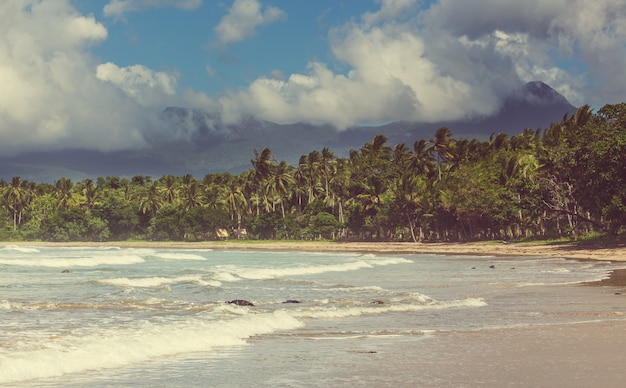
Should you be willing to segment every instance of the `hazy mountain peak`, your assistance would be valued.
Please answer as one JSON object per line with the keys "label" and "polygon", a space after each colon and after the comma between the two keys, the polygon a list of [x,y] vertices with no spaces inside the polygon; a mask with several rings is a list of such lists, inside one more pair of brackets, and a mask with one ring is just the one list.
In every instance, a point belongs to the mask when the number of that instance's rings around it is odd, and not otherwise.
{"label": "hazy mountain peak", "polygon": [[532,81],[525,84],[522,90],[522,96],[528,101],[532,103],[539,104],[569,104],[566,98],[547,84],[541,81]]}

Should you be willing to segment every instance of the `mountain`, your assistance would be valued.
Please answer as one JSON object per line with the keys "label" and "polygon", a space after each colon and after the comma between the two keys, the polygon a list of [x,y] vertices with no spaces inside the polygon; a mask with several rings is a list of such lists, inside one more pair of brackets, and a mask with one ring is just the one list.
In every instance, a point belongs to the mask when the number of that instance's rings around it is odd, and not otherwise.
{"label": "mountain", "polygon": [[438,128],[445,126],[449,128],[455,138],[471,138],[486,139],[493,133],[504,132],[510,135],[521,133],[525,128],[546,128],[553,122],[560,121],[565,114],[572,114],[576,109],[565,98],[545,83],[537,81],[529,83],[505,100],[499,112],[492,116],[459,121],[451,121],[435,123],[420,123],[400,121],[378,126],[361,126],[339,131],[330,125],[316,125],[303,123],[279,124],[248,117],[233,125],[224,125],[218,116],[197,110],[174,107],[166,108],[161,115],[182,140],[172,141],[156,138],[150,139],[152,146],[146,149],[109,152],[72,149],[53,152],[30,152],[11,157],[0,157],[0,179],[9,180],[15,175],[30,181],[53,182],[64,176],[74,180],[111,176],[130,177],[139,174],[157,178],[165,174],[182,175],[190,173],[199,178],[209,173],[218,172],[239,173],[250,168],[254,149],[269,148],[276,159],[295,165],[301,155],[327,147],[337,156],[346,157],[351,149],[358,149],[378,134],[386,136],[390,145],[404,143],[411,147],[414,142],[421,139],[431,139]]}

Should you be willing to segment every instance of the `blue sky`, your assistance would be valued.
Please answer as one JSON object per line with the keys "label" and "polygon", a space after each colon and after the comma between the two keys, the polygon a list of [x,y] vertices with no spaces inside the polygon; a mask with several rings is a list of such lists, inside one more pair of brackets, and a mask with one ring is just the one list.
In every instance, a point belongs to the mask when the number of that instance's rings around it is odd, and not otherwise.
{"label": "blue sky", "polygon": [[0,156],[31,150],[73,147],[108,150],[143,146],[153,135],[189,138],[194,128],[174,128],[157,115],[167,106],[180,106],[212,112],[230,124],[247,115],[281,123],[294,122],[329,123],[341,130],[353,125],[404,120],[431,122],[489,115],[498,111],[504,98],[519,89],[525,82],[537,80],[546,82],[578,106],[589,103],[594,107],[626,101],[626,6],[622,0],[397,0],[3,0],[0,4],[0,128]]}

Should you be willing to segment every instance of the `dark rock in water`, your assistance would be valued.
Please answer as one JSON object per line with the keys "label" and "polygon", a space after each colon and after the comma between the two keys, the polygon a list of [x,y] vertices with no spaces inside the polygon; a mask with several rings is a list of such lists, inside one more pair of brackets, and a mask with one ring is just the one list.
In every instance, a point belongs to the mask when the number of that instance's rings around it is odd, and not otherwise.
{"label": "dark rock in water", "polygon": [[69,273],[71,272],[67,269],[63,269],[65,270],[61,271],[61,273]]}
{"label": "dark rock in water", "polygon": [[281,303],[302,303],[298,300],[294,300],[290,299],[288,300],[287,300]]}
{"label": "dark rock in water", "polygon": [[494,269],[495,269],[495,265],[490,265],[489,268]]}
{"label": "dark rock in water", "polygon": [[226,302],[226,303],[230,304],[234,304],[240,306],[254,306],[254,304],[246,300],[243,300],[238,299]]}

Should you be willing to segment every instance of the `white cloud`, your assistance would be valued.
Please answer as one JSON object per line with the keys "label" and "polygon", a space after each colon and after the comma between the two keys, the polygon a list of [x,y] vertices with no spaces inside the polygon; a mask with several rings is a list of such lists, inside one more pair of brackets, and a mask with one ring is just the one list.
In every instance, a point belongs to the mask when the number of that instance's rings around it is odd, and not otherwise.
{"label": "white cloud", "polygon": [[[584,0],[555,0],[551,1],[531,0],[522,2],[511,0],[475,0],[471,1],[441,0],[423,16],[430,29],[474,42],[489,40],[498,40],[497,52],[509,56],[515,62],[519,76],[524,80],[537,79],[544,80],[563,93],[574,103],[604,104],[623,100],[626,86],[626,74],[623,70],[626,58],[626,4],[621,0],[599,0],[591,2]],[[579,67],[578,71],[571,70],[575,65]]]}
{"label": "white cloud", "polygon": [[[114,150],[144,145],[144,134],[158,126],[153,120],[154,113],[140,104],[142,98],[146,99],[146,93],[139,94],[140,82],[133,86],[141,98],[123,93],[113,84],[104,82],[96,77],[96,64],[94,58],[88,53],[87,48],[106,39],[108,31],[92,17],[80,15],[67,0],[4,0],[0,5],[0,83],[3,89],[0,98],[0,154],[10,154],[33,149],[59,149],[74,147],[104,150]],[[175,84],[171,84],[171,79],[159,73],[151,73],[153,78],[139,79],[143,81],[163,95],[170,93]]]}
{"label": "white cloud", "polygon": [[[331,50],[337,60],[346,65],[349,70],[344,74],[335,73],[322,63],[311,63],[306,74],[293,74],[286,81],[264,78],[256,80],[248,89],[223,97],[220,101],[228,113],[224,116],[235,118],[235,111],[240,109],[262,118],[282,122],[304,121],[332,123],[340,129],[358,124],[401,120],[432,121],[458,119],[468,116],[491,114],[498,108],[502,95],[511,84],[516,85],[514,72],[504,70],[504,75],[495,70],[503,63],[486,64],[471,57],[472,51],[453,39],[443,49],[431,44],[411,24],[391,23],[373,27],[352,23],[331,32]],[[475,52],[474,57],[482,56]],[[505,63],[510,69],[511,63]]]}
{"label": "white cloud", "polygon": [[176,75],[163,72],[157,72],[141,65],[137,65],[126,67],[120,67],[110,62],[97,66],[96,75],[99,80],[110,82],[118,87],[131,97],[142,105],[150,107],[154,105],[159,106],[169,97],[175,95],[176,91],[177,78]]}
{"label": "white cloud", "polygon": [[[333,57],[331,64],[314,61],[301,73],[285,74],[279,69],[253,81],[247,88],[228,92],[216,101],[198,91],[177,92],[178,73],[153,70],[141,64],[124,67],[111,63],[99,63],[89,52],[90,47],[107,39],[107,29],[93,17],[79,14],[68,0],[2,0],[0,4],[0,114],[0,154],[13,153],[26,149],[79,147],[108,150],[142,146],[147,138],[164,129],[155,119],[155,113],[168,105],[186,106],[220,112],[225,120],[233,121],[245,114],[279,122],[305,121],[330,123],[342,128],[357,124],[401,120],[432,121],[457,119],[496,112],[503,97],[522,82],[542,80],[553,86],[575,104],[589,103],[596,106],[624,101],[626,86],[626,4],[621,0],[556,0],[548,2],[541,0],[440,0],[428,9],[420,11],[414,8],[424,2],[416,0],[381,0],[379,11],[366,14],[329,32],[329,50]],[[237,0],[215,29],[222,44],[232,43],[253,35],[260,26],[284,18],[286,13],[276,8],[263,8],[258,0]],[[131,11],[164,6],[191,8],[198,6],[201,1],[113,0],[107,4],[108,16],[119,16]],[[219,70],[206,66],[207,75],[219,74]]]}
{"label": "white cloud", "polygon": [[298,121],[327,122],[343,128],[354,124],[392,120],[434,121],[459,119],[495,113],[504,98],[526,81],[542,80],[562,93],[575,105],[615,103],[623,100],[626,87],[626,4],[621,0],[556,0],[547,2],[542,0],[440,0],[426,10],[416,11],[415,6],[424,3],[411,0],[381,0],[380,11],[362,14],[362,23],[351,22],[330,32],[330,49],[339,66],[337,70],[319,62],[310,63],[306,73],[289,75],[285,80],[268,77],[259,78],[245,90],[232,93],[220,99],[228,118],[235,119],[239,112],[250,113],[262,118],[282,122]]}
{"label": "white cloud", "polygon": [[225,45],[241,41],[248,37],[253,36],[259,26],[271,23],[286,18],[285,12],[278,8],[274,7],[266,7],[262,13],[260,1],[256,0],[235,0],[227,15],[222,18],[220,22],[215,28],[218,38],[219,43]]}
{"label": "white cloud", "polygon": [[140,11],[151,8],[170,7],[190,10],[198,8],[202,4],[202,0],[111,0],[103,9],[104,15],[108,17],[119,17],[126,13]]}

